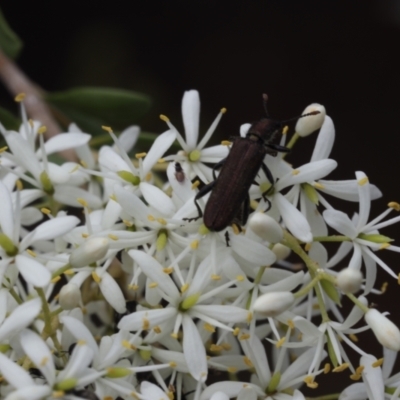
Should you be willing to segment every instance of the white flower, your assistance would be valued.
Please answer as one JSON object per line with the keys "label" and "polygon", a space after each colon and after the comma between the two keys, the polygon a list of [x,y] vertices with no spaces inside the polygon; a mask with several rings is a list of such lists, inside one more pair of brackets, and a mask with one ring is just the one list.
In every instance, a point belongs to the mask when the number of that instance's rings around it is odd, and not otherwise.
{"label": "white flower", "polygon": [[207,377],[208,370],[205,349],[197,326],[192,320],[198,318],[216,327],[232,330],[226,323],[232,323],[244,321],[248,318],[248,311],[233,306],[208,304],[209,299],[233,284],[229,282],[214,290],[206,290],[211,280],[211,271],[209,263],[203,262],[199,266],[196,273],[190,282],[184,284],[189,288],[181,293],[174,282],[163,267],[149,255],[142,251],[130,250],[129,254],[140,266],[142,270],[151,280],[153,289],[159,291],[163,298],[169,302],[168,306],[162,309],[145,310],[123,317],[118,326],[120,329],[133,330],[146,330],[158,326],[163,335],[173,333],[177,338],[178,330],[182,325],[183,333],[183,351],[191,374],[196,380],[204,382]]}
{"label": "white flower", "polygon": [[[372,250],[388,249],[399,252],[400,248],[386,243],[390,239],[380,235],[378,229],[382,228],[400,221],[400,217],[396,217],[390,220],[383,222],[379,222],[394,208],[391,207],[372,221],[367,222],[369,217],[371,202],[370,203],[371,193],[367,176],[362,172],[357,172],[356,175],[358,183],[359,199],[359,216],[353,222],[345,213],[333,209],[325,210],[323,216],[327,223],[333,228],[350,239],[353,247],[353,254],[349,264],[349,268],[360,270],[363,258],[366,269],[366,274],[365,293],[369,293],[374,285],[376,277],[376,262],[387,272],[393,277],[397,279],[397,275],[391,270],[389,266],[376,256]],[[348,252],[352,247],[345,243],[339,248],[340,256],[335,258],[335,263],[339,262]],[[328,265],[332,266],[332,262]]]}
{"label": "white flower", "polygon": [[153,143],[150,149],[142,160],[142,156],[139,157],[139,167],[135,166],[125,150],[124,146],[111,130],[107,130],[115,142],[116,149],[108,146],[104,146],[100,149],[99,156],[99,163],[102,168],[102,172],[90,171],[91,174],[100,176],[107,180],[106,185],[106,189],[107,193],[111,192],[115,184],[122,186],[127,186],[130,190],[135,191],[141,188],[142,183],[151,180],[151,169],[158,161],[173,143],[176,137],[176,133],[170,130],[160,135]]}
{"label": "white flower", "polygon": [[12,201],[11,194],[4,184],[0,180],[0,200],[4,211],[0,214],[0,225],[2,233],[0,237],[0,253],[3,259],[0,262],[0,283],[8,267],[14,260],[16,266],[26,281],[36,287],[45,287],[50,281],[51,275],[48,269],[40,262],[27,253],[26,250],[37,242],[55,239],[69,232],[80,222],[77,217],[61,215],[43,222],[30,232],[19,242],[21,228],[19,223],[20,219],[20,210],[18,201],[15,209]]}
{"label": "white flower", "polygon": [[177,156],[171,156],[165,157],[165,160],[172,160],[180,162],[189,175],[189,180],[197,176],[204,182],[207,183],[213,180],[211,169],[203,163],[216,163],[227,156],[228,150],[226,146],[219,145],[208,148],[204,148],[214,132],[223,114],[226,110],[222,109],[202,139],[198,142],[199,130],[200,102],[199,94],[196,90],[185,91],[182,101],[182,114],[185,131],[186,141],[178,131],[170,122],[168,118],[162,117],[168,124],[171,129],[177,133],[177,139],[182,147],[183,151],[179,152]]}

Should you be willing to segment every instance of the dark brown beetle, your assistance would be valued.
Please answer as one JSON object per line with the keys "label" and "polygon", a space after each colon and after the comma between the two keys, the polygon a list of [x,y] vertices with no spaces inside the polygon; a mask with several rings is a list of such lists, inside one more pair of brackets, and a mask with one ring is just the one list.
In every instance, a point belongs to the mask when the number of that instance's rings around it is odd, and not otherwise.
{"label": "dark brown beetle", "polygon": [[[286,122],[273,120],[269,117],[266,104],[268,98],[265,93],[263,96],[264,108],[267,116],[253,123],[250,127],[245,137],[234,137],[231,149],[227,157],[215,165],[213,169],[214,181],[204,186],[195,197],[195,204],[199,213],[198,217],[186,219],[195,220],[203,216],[205,226],[212,231],[221,231],[234,222],[240,222],[243,226],[246,222],[249,214],[249,190],[261,168],[273,186],[274,180],[270,171],[264,161],[266,154],[276,156],[278,152],[289,152],[288,148],[273,143],[276,136]],[[196,201],[211,191],[204,213]],[[319,114],[319,110],[303,115],[297,118]],[[221,168],[220,174],[216,177],[215,171]],[[268,191],[262,194],[265,199]]]}

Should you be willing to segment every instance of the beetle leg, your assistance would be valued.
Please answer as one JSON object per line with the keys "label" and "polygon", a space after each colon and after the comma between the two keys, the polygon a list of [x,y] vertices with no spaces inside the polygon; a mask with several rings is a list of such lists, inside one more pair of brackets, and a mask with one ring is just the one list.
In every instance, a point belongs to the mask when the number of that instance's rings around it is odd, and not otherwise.
{"label": "beetle leg", "polygon": [[213,181],[208,184],[202,187],[196,195],[194,199],[194,202],[196,207],[198,211],[198,215],[197,217],[189,218],[183,218],[183,220],[191,222],[197,220],[203,216],[203,212],[199,205],[196,200],[198,200],[204,196],[212,190],[216,182],[217,181]]}
{"label": "beetle leg", "polygon": [[290,152],[290,149],[288,148],[287,147],[272,143],[269,143],[265,145],[270,148],[279,152]]}
{"label": "beetle leg", "polygon": [[230,239],[229,235],[228,230],[226,230],[225,235],[226,246],[229,247],[230,247],[229,241]]}
{"label": "beetle leg", "polygon": [[242,225],[245,225],[248,219],[250,207],[250,197],[248,193],[247,194],[242,205],[242,212],[241,219]]}
{"label": "beetle leg", "polygon": [[262,163],[261,167],[266,175],[271,184],[271,187],[267,190],[261,194],[264,200],[267,204],[267,209],[263,212],[267,212],[271,208],[271,204],[270,200],[266,197],[269,192],[273,189],[274,181],[274,179],[269,169],[266,165],[265,163]]}
{"label": "beetle leg", "polygon": [[[266,175],[267,178],[271,184],[272,185],[274,185],[274,179],[271,172],[265,163],[262,163],[261,166],[262,169]],[[268,190],[270,190],[269,188]]]}
{"label": "beetle leg", "polygon": [[215,172],[222,167],[226,160],[226,158],[225,158],[221,160],[213,166],[212,172],[214,180],[218,179],[217,178]]}

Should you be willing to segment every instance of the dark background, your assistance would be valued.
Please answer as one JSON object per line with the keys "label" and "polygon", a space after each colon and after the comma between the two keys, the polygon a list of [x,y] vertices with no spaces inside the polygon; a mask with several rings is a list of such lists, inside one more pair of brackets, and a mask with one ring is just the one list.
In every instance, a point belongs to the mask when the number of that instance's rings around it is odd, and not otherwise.
{"label": "dark background", "polygon": [[[400,58],[398,54],[400,34],[400,2],[396,0],[354,1],[315,1],[281,0],[220,2],[213,0],[120,2],[116,1],[47,2],[45,6],[37,2],[21,2],[2,1],[1,7],[10,24],[25,42],[25,47],[18,61],[19,65],[35,82],[50,91],[81,85],[111,86],[140,91],[152,95],[153,107],[141,125],[144,130],[162,133],[167,127],[157,118],[160,113],[167,114],[178,128],[182,128],[180,110],[183,91],[190,89],[199,89],[202,105],[201,127],[203,133],[222,106],[228,109],[219,127],[215,143],[238,133],[238,125],[260,118],[263,114],[260,94],[268,92],[270,114],[277,119],[286,119],[300,114],[308,103],[317,102],[324,104],[336,127],[336,141],[332,156],[339,164],[331,179],[353,179],[355,170],[363,170],[383,192],[383,198],[374,202],[371,215],[376,217],[391,200],[400,201],[399,178],[399,88]],[[400,325],[399,310],[393,307],[399,296],[398,284],[391,279],[388,291],[384,296],[370,296],[381,311],[390,310],[392,319]],[[314,140],[311,136],[298,145],[290,159],[298,166],[308,161]],[[398,254],[378,254],[398,273],[400,269]],[[9,96],[2,87],[0,93],[1,105],[12,104]],[[399,240],[398,225],[382,232]],[[379,285],[390,278],[382,272]],[[358,209],[344,205],[344,210],[351,213]],[[376,347],[373,351],[379,358],[380,350]]]}

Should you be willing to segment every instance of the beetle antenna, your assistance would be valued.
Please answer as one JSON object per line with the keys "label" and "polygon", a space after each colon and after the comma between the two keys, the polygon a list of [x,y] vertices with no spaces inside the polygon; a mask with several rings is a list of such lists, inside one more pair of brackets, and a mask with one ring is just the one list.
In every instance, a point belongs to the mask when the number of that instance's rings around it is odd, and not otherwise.
{"label": "beetle antenna", "polygon": [[304,117],[316,115],[320,114],[320,111],[312,111],[312,112],[301,115],[287,120],[281,121],[282,124],[296,120],[297,120]]}
{"label": "beetle antenna", "polygon": [[269,117],[270,119],[268,111],[267,106],[268,97],[267,94],[264,93],[262,96],[263,98],[263,104],[264,110],[268,119]]}

